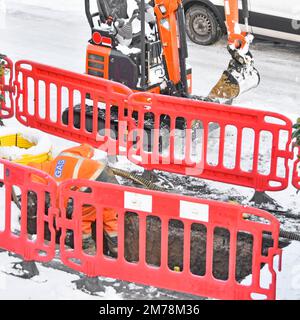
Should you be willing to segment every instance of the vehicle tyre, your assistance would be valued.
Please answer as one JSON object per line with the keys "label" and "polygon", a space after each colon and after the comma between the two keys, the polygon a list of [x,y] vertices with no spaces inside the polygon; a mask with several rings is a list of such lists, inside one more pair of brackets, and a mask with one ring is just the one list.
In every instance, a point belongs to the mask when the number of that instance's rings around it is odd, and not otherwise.
{"label": "vehicle tyre", "polygon": [[210,9],[203,5],[194,5],[188,9],[186,13],[186,30],[189,37],[194,43],[202,45],[209,45],[213,44],[219,40],[222,34],[221,28],[216,16],[214,14]]}

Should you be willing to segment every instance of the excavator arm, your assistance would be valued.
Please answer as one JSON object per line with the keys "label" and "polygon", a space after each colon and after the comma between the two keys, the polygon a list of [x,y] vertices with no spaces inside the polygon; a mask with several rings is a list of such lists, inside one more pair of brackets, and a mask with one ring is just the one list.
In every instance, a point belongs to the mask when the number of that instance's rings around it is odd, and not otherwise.
{"label": "excavator arm", "polygon": [[249,30],[248,23],[249,15],[248,4],[248,0],[242,0],[243,8],[243,13],[245,21],[247,32],[242,32],[239,23],[239,13],[238,0],[224,0],[226,24],[228,35],[228,44],[233,45],[237,49],[242,49],[249,46],[249,41],[247,37]]}
{"label": "excavator arm", "polygon": [[162,45],[164,61],[166,68],[169,82],[174,86],[173,95],[188,95],[190,89],[187,82],[186,59],[188,55],[184,21],[184,11],[181,0],[154,0],[154,9],[157,20],[157,24]]}
{"label": "excavator arm", "polygon": [[[254,67],[254,63],[253,58],[249,50],[253,37],[249,32],[248,23],[249,14],[248,5],[248,0],[242,0],[243,8],[243,14],[247,31],[242,33],[239,22],[239,9],[238,4],[239,0],[224,0],[226,24],[228,32],[228,48],[231,58],[228,68],[223,73],[221,78],[216,85],[211,91],[208,98],[213,100],[226,101],[231,101],[242,93],[258,86],[260,79],[258,71]],[[182,0],[154,0],[155,10],[155,14],[157,18],[157,23],[163,49],[163,54],[169,81],[173,83],[178,93],[188,96],[188,87],[186,77],[186,59],[188,55],[186,46],[185,27],[183,21],[183,11]]]}
{"label": "excavator arm", "polygon": [[156,0],[155,3],[155,8],[154,8],[157,19],[163,49],[163,53],[168,71],[169,77],[176,85],[180,80],[179,58],[178,47],[178,39],[177,20],[176,15],[180,1],[174,0],[175,1],[163,0]]}

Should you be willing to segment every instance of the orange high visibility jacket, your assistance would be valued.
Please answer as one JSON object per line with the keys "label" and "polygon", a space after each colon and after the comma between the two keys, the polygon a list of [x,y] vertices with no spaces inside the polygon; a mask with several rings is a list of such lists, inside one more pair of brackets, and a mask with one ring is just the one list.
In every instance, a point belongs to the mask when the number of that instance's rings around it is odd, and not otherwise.
{"label": "orange high visibility jacket", "polygon": [[77,147],[71,148],[64,151],[58,155],[58,157],[51,161],[40,164],[33,163],[28,165],[40,170],[46,172],[51,176],[59,183],[69,179],[77,179],[96,180],[101,174],[105,168],[105,164],[99,161],[91,160],[94,155],[94,149],[90,146],[86,144]]}
{"label": "orange high visibility jacket", "polygon": [[[85,144],[78,147],[68,149],[59,154],[58,157],[51,161],[40,164],[33,163],[28,165],[45,172],[51,176],[59,183],[69,179],[78,179],[95,180],[100,177],[106,166],[103,162],[90,159],[94,156],[94,149],[90,146]],[[110,208],[104,208],[103,214],[104,226],[104,230],[111,235],[115,235],[117,230],[117,215],[116,211]],[[91,233],[91,223],[95,221],[96,217],[96,211],[94,207],[90,206],[84,206],[82,214],[82,229],[83,233]],[[39,181],[42,178],[36,177],[34,178]]]}

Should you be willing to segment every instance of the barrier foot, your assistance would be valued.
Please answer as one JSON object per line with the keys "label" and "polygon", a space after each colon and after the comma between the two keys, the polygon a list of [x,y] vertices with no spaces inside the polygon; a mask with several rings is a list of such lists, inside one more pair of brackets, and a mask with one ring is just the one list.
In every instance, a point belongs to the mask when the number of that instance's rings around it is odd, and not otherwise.
{"label": "barrier foot", "polygon": [[37,267],[35,262],[31,261],[23,261],[21,262],[13,263],[12,268],[12,275],[13,275],[20,278],[27,279],[31,279],[34,277],[39,275],[39,271]]}
{"label": "barrier foot", "polygon": [[100,292],[105,292],[105,288],[101,281],[100,281],[98,277],[84,277],[77,280],[71,282],[74,283],[75,283],[77,289],[80,290],[85,291],[91,294],[94,294]]}
{"label": "barrier foot", "polygon": [[264,208],[268,211],[283,211],[283,207],[282,206],[278,204],[276,200],[272,198],[264,192],[260,192],[256,191],[255,192],[250,202],[254,203],[255,205],[256,206],[262,209],[263,208]]}

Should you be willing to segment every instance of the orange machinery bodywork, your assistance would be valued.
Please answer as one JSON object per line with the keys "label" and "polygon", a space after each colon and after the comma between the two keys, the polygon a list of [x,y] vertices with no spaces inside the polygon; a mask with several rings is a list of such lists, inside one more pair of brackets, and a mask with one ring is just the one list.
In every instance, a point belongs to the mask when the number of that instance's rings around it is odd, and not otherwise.
{"label": "orange machinery bodywork", "polygon": [[[156,0],[154,9],[156,14],[158,27],[162,44],[163,52],[167,66],[169,77],[171,81],[175,84],[179,83],[181,79],[180,74],[179,54],[178,49],[179,38],[179,33],[177,29],[177,24],[176,13],[180,4],[181,6],[181,0],[175,0],[171,1],[167,0]],[[167,19],[169,26],[168,30],[161,22]],[[166,8],[166,12],[164,15],[161,11],[160,6],[164,6]]]}
{"label": "orange machinery bodywork", "polygon": [[[179,45],[179,33],[176,14],[178,7],[182,5],[182,0],[155,0],[155,8],[154,8],[161,40],[164,55],[170,79],[176,84],[180,82],[180,68],[178,47]],[[244,47],[246,43],[246,38],[245,40],[246,33],[236,33],[236,25],[239,24],[239,15],[238,0],[224,0],[226,22],[228,33],[228,43],[237,45],[235,47]],[[187,76],[189,84],[189,93],[192,93],[192,75],[188,74]],[[167,19],[169,24],[169,29],[165,28],[162,23],[163,19]],[[165,14],[162,13],[160,6],[163,6],[167,9]]]}
{"label": "orange machinery bodywork", "polygon": [[109,62],[111,50],[111,48],[103,46],[94,45],[92,44],[88,44],[87,48],[86,61],[86,74],[91,74],[90,72],[92,71],[96,73],[99,72],[101,73],[103,78],[108,79],[109,79]]}
{"label": "orange machinery bodywork", "polygon": [[[95,72],[94,76],[97,76],[105,79],[109,79],[109,70],[110,54],[112,49],[110,47],[94,45],[92,44],[88,44],[87,48],[86,59],[86,74],[91,74],[91,72]],[[158,87],[151,88],[148,92],[155,93],[160,93],[160,86],[156,86]],[[138,90],[134,90],[132,91],[136,91]]]}

